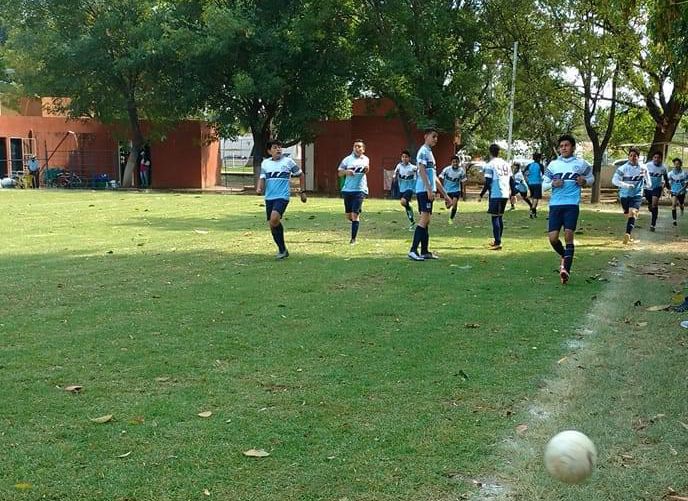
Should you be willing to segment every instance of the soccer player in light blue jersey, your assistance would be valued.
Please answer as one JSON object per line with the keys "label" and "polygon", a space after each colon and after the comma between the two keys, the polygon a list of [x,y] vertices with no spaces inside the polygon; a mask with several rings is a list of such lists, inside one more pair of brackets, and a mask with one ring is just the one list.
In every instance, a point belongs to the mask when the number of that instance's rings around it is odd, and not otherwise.
{"label": "soccer player in light blue jersey", "polygon": [[400,194],[400,202],[406,213],[407,217],[410,222],[409,230],[413,232],[415,225],[413,210],[410,203],[415,189],[417,171],[417,167],[410,162],[410,152],[404,149],[401,154],[401,161],[396,165],[393,176],[397,178]]}
{"label": "soccer player in light blue jersey", "polygon": [[483,167],[484,181],[484,185],[480,195],[481,201],[484,194],[489,191],[488,213],[491,215],[491,219],[494,239],[489,246],[490,250],[502,250],[502,237],[504,229],[503,215],[514,185],[513,173],[508,163],[499,157],[500,148],[496,143],[489,146],[490,161]]}
{"label": "soccer player in light blue jersey", "polygon": [[[419,261],[438,259],[437,255],[429,251],[429,234],[428,229],[431,219],[433,203],[436,191],[440,192],[445,199],[446,207],[450,206],[451,202],[436,174],[436,164],[432,149],[436,144],[438,139],[438,131],[433,128],[425,129],[424,138],[424,144],[417,152],[416,163],[418,170],[415,189],[420,215],[418,223],[415,229],[412,244],[408,256],[410,260]],[[420,255],[418,251],[419,244],[421,248]]]}
{"label": "soccer player in light blue jersey", "polygon": [[673,169],[669,172],[668,176],[672,198],[672,212],[673,226],[677,226],[677,207],[680,206],[681,215],[683,216],[686,191],[688,187],[688,172],[682,170],[682,160],[679,158],[674,158],[672,162],[673,164]]}
{"label": "soccer player in light blue jersey", "polygon": [[[529,217],[533,219],[533,205],[532,201],[528,198],[528,187],[524,176],[521,171],[521,167],[519,163],[514,163],[514,172],[513,176],[514,180],[514,188],[516,193],[520,195],[521,199],[529,206],[530,210]],[[515,194],[512,203],[512,207],[515,200]]]}
{"label": "soccer player in light blue jersey", "polygon": [[369,169],[369,158],[364,154],[365,150],[365,145],[363,140],[358,139],[354,141],[352,153],[343,159],[338,168],[338,173],[339,177],[344,177],[344,184],[341,190],[344,198],[345,211],[347,219],[351,222],[351,235],[350,244],[355,245],[360,223],[360,213],[362,209],[362,204],[368,193],[367,176]]}
{"label": "soccer player in light blue jersey", "polygon": [[623,211],[627,220],[623,243],[627,244],[632,241],[631,235],[637,219],[642,200],[643,188],[651,185],[649,174],[646,167],[638,163],[640,153],[638,148],[633,147],[629,149],[628,161],[617,169],[612,178],[612,183],[619,188],[619,196]]}
{"label": "soccer player in light blue jersey", "polygon": [[273,238],[278,248],[276,259],[283,259],[289,256],[284,239],[284,231],[281,221],[290,199],[290,180],[292,176],[300,177],[300,197],[302,202],[306,202],[305,182],[302,170],[291,158],[282,155],[282,143],[277,140],[267,142],[267,150],[270,156],[262,161],[258,183],[256,190],[258,194],[265,193],[265,202],[266,214]]}
{"label": "soccer player in light blue jersey", "polygon": [[655,231],[658,216],[659,198],[661,197],[664,185],[669,186],[666,166],[662,163],[662,153],[656,151],[652,156],[652,160],[646,164],[646,168],[650,177],[651,184],[644,187],[644,195],[647,201],[649,209],[651,213],[651,220],[650,231]]}
{"label": "soccer player in light blue jersey", "polygon": [[[549,206],[548,235],[550,244],[561,258],[559,272],[561,284],[567,284],[569,280],[575,251],[574,242],[574,233],[576,229],[580,208],[581,188],[595,183],[591,168],[584,160],[574,157],[576,142],[572,135],[566,134],[559,137],[558,142],[560,156],[549,164],[544,173],[542,187],[543,191],[552,190]],[[562,226],[564,230],[565,247],[561,241],[559,236]]]}
{"label": "soccer player in light blue jersey", "polygon": [[542,197],[542,180],[545,168],[542,163],[542,154],[537,152],[533,153],[533,162],[527,165],[523,171],[523,172],[526,177],[528,186],[530,191],[530,197],[532,201],[531,215],[532,219],[537,217],[537,209],[539,201]]}
{"label": "soccer player in light blue jersey", "polygon": [[451,164],[445,167],[440,174],[439,177],[447,194],[452,200],[451,210],[449,218],[449,224],[453,224],[454,219],[458,210],[458,201],[462,196],[465,202],[465,195],[464,186],[466,179],[465,169],[459,165],[459,156],[453,156],[451,159]]}

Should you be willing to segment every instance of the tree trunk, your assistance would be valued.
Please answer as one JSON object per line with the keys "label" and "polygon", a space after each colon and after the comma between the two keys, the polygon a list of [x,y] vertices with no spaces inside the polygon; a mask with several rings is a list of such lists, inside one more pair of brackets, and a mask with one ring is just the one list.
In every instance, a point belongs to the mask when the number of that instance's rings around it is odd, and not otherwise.
{"label": "tree trunk", "polygon": [[652,157],[655,152],[661,152],[664,158],[668,151],[668,144],[672,141],[683,114],[683,110],[680,110],[680,112],[669,115],[665,114],[662,116],[661,123],[656,123],[655,129],[648,157]]}
{"label": "tree trunk", "polygon": [[591,198],[591,203],[597,203],[600,201],[601,189],[601,170],[604,153],[604,149],[598,144],[594,144],[593,153],[593,174],[595,178],[594,183],[592,187]]}
{"label": "tree trunk", "polygon": [[129,100],[127,108],[132,142],[132,148],[129,155],[122,179],[122,187],[134,187],[138,185],[137,172],[137,162],[140,153],[143,147],[144,141],[143,135],[141,130],[137,107],[133,99]]}
{"label": "tree trunk", "polygon": [[271,138],[271,131],[269,125],[263,124],[255,126],[251,124],[251,131],[254,142],[252,164],[253,166],[254,182],[256,186],[260,175],[260,170],[262,162],[267,153],[266,148],[268,142]]}

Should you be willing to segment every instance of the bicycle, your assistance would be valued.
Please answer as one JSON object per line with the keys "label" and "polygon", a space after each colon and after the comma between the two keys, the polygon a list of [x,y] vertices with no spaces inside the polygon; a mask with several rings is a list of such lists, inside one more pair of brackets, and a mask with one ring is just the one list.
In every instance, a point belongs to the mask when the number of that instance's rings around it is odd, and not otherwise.
{"label": "bicycle", "polygon": [[84,184],[81,178],[76,174],[72,172],[68,171],[63,171],[57,175],[55,180],[56,186],[64,188],[81,188]]}

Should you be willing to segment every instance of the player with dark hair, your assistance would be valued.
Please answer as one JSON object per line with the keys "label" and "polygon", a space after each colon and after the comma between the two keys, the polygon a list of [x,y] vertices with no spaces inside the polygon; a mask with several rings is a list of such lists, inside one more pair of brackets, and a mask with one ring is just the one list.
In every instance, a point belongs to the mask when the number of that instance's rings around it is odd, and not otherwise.
{"label": "player with dark hair", "polygon": [[688,172],[682,170],[682,160],[679,158],[674,158],[672,162],[673,164],[673,169],[669,172],[668,176],[672,199],[672,212],[673,226],[677,226],[677,207],[680,207],[681,216],[683,215],[686,192],[688,185]]}
{"label": "player with dark hair", "polygon": [[411,201],[415,188],[417,171],[417,167],[410,162],[410,152],[404,149],[401,153],[401,160],[396,166],[393,174],[398,183],[400,195],[400,202],[406,213],[407,218],[410,222],[409,230],[411,231],[415,228],[414,214],[411,205]]}
{"label": "player with dark hair", "polygon": [[466,173],[464,168],[459,165],[460,160],[458,156],[452,156],[450,165],[446,166],[442,171],[439,176],[442,181],[445,190],[452,201],[449,219],[449,224],[453,224],[454,219],[458,210],[458,200],[463,196],[465,201],[465,195],[464,186],[466,179]]}
{"label": "player with dark hair", "polygon": [[651,186],[651,183],[648,171],[646,167],[638,163],[640,151],[636,147],[629,148],[628,161],[617,169],[612,178],[612,183],[619,188],[619,197],[622,208],[627,220],[623,243],[628,245],[632,240],[631,235],[636,222],[642,200],[643,190],[645,186]]}
{"label": "player with dark hair", "polygon": [[484,185],[480,195],[480,200],[485,193],[489,191],[488,213],[491,215],[491,219],[494,239],[489,246],[490,250],[502,250],[502,237],[504,229],[503,216],[512,189],[514,185],[513,174],[511,168],[507,162],[499,157],[500,148],[496,143],[489,146],[490,161],[485,166],[483,170],[484,178]]}
{"label": "player with dark hair", "polygon": [[338,177],[344,177],[344,183],[341,190],[344,200],[346,218],[351,222],[351,235],[350,244],[355,245],[360,223],[360,213],[362,209],[362,204],[368,193],[367,177],[366,175],[369,170],[369,158],[364,154],[365,150],[365,144],[363,140],[358,139],[353,142],[353,149],[352,153],[343,159],[338,168]]}
{"label": "player with dark hair", "polygon": [[650,231],[655,231],[659,208],[659,202],[664,186],[669,186],[666,166],[662,162],[662,153],[656,151],[652,156],[652,160],[645,165],[650,179],[650,185],[646,186],[643,193],[647,201],[649,209],[651,213],[651,220]]}

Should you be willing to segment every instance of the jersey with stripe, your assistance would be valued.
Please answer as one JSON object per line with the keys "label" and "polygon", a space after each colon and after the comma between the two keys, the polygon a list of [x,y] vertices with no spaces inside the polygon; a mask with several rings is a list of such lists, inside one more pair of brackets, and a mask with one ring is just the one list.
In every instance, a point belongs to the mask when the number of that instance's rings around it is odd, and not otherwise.
{"label": "jersey with stripe", "polygon": [[403,162],[399,162],[396,167],[394,172],[394,176],[397,176],[399,185],[399,191],[402,192],[415,189],[417,167],[411,163],[405,164]]}
{"label": "jersey with stripe", "polygon": [[[425,171],[429,181],[432,193],[436,191],[436,166],[435,159],[430,146],[424,144],[417,152],[416,163],[418,169],[422,169],[421,164],[425,167]],[[417,175],[415,189],[416,193],[421,193],[427,191],[424,183],[422,177]]]}
{"label": "jersey with stripe", "polygon": [[353,153],[341,160],[338,170],[353,170],[354,174],[353,176],[345,176],[344,184],[341,190],[343,192],[361,192],[368,195],[367,175],[364,169],[369,168],[369,158],[362,154],[359,158]]}
{"label": "jersey with stripe", "polygon": [[510,165],[507,162],[500,158],[492,158],[484,167],[483,171],[485,179],[490,179],[490,198],[493,199],[510,197],[510,180],[513,175]]}
{"label": "jersey with stripe", "polygon": [[[543,178],[543,190],[551,189],[552,193],[549,206],[566,205],[579,205],[581,198],[581,186],[578,185],[577,180],[579,177],[583,177],[588,185],[594,184],[594,178],[591,167],[588,163],[581,159],[572,156],[567,158],[560,157],[549,164],[546,169]],[[552,180],[563,179],[563,185],[558,187],[552,186]]]}
{"label": "jersey with stripe", "polygon": [[660,163],[659,165],[655,164],[652,160],[646,164],[646,168],[648,171],[650,177],[651,185],[653,189],[662,187],[663,179],[667,174],[667,170],[664,164]]}
{"label": "jersey with stripe", "polygon": [[438,177],[443,181],[444,188],[447,193],[461,192],[461,184],[466,178],[465,168],[458,166],[455,168],[450,165],[444,168]]}
{"label": "jersey with stripe", "polygon": [[302,172],[299,166],[289,157],[283,155],[277,160],[273,160],[270,156],[262,161],[260,171],[260,179],[265,180],[265,200],[286,199],[290,199],[290,185],[289,183],[291,176],[300,176]]}
{"label": "jersey with stripe", "polygon": [[678,171],[674,169],[669,172],[668,176],[670,183],[670,187],[672,194],[676,195],[681,194],[686,192],[686,184],[688,181],[688,171],[682,170]]}
{"label": "jersey with stripe", "polygon": [[531,162],[524,170],[524,172],[527,176],[527,180],[528,184],[542,184],[542,167],[540,163],[536,162]]}
{"label": "jersey with stripe", "polygon": [[648,188],[651,184],[647,169],[644,165],[634,164],[627,162],[617,169],[612,179],[612,183],[619,188],[619,198],[630,198],[642,196],[643,191],[647,185]]}
{"label": "jersey with stripe", "polygon": [[[520,171],[519,171],[514,174],[514,179],[516,187],[516,189],[520,192],[527,192],[528,190],[527,183],[526,185],[524,174]],[[539,183],[534,183],[537,184]]]}

